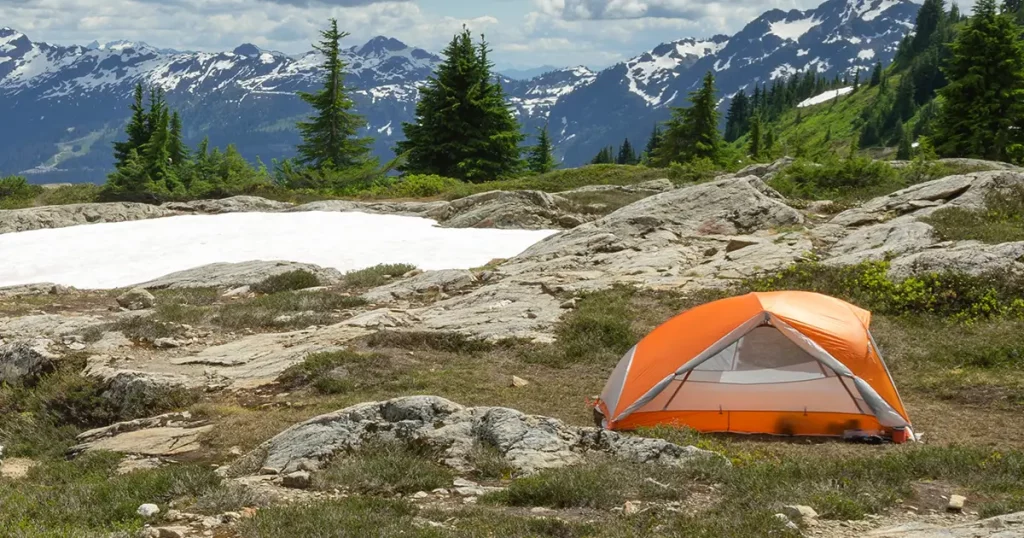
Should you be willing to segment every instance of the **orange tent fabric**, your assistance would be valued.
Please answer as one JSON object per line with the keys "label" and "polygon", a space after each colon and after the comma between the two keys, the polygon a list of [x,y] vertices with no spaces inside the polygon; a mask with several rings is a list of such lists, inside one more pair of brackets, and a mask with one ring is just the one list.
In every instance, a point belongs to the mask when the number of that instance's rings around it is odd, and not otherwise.
{"label": "orange tent fabric", "polygon": [[664,424],[691,427],[699,431],[807,435],[840,435],[853,431],[889,435],[894,428],[911,429],[908,415],[869,332],[870,312],[835,298],[810,292],[786,291],[743,295],[716,301],[685,311],[655,329],[626,354],[611,375],[597,404],[605,428],[619,430]]}

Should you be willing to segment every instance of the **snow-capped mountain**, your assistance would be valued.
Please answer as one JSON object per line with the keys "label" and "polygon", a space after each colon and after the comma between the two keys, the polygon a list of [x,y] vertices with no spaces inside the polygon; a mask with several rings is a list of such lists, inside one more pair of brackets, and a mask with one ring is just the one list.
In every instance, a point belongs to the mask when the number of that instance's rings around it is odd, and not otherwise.
{"label": "snow-capped mountain", "polygon": [[[292,56],[244,44],[229,52],[187,52],[159,49],[143,43],[122,41],[84,46],[64,46],[35,42],[16,30],[0,27],[0,174],[28,173],[33,181],[102,181],[112,164],[110,142],[121,137],[133,86],[138,82],[166,90],[169,103],[183,113],[186,140],[193,144],[208,135],[213,145],[236,144],[245,157],[269,159],[290,156],[299,138],[293,125],[310,111],[295,95],[295,91],[316,89],[319,59],[314,52]],[[563,163],[571,167],[588,161],[599,148],[628,138],[641,146],[655,123],[668,118],[671,106],[682,106],[705,72],[713,70],[726,107],[730,95],[753,84],[814,67],[831,75],[890,61],[901,38],[911,30],[918,6],[909,0],[830,0],[809,11],[768,11],[735,35],[673,41],[596,73],[582,66],[554,70],[525,81],[501,77],[512,108],[529,135],[547,123]],[[412,120],[419,87],[441,60],[437,55],[384,36],[344,51],[357,110],[367,119],[366,133],[376,137],[374,152],[387,161],[402,133],[401,122]]]}

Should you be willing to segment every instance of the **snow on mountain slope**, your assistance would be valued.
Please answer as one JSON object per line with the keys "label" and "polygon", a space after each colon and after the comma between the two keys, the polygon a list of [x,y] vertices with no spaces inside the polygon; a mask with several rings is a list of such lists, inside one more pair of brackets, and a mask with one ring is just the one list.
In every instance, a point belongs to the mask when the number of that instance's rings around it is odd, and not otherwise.
{"label": "snow on mountain slope", "polygon": [[[135,82],[166,89],[169,103],[183,113],[185,141],[196,143],[207,135],[214,145],[235,144],[248,159],[289,157],[299,139],[293,125],[310,111],[294,94],[316,88],[320,58],[313,52],[291,56],[245,44],[224,52],[183,52],[159,49],[138,42],[62,46],[39,43],[8,27],[0,30],[0,129],[0,173],[46,172],[33,177],[34,181],[102,181],[111,166],[110,143],[118,137],[129,114],[127,106]],[[642,146],[655,123],[668,119],[671,107],[683,106],[706,72],[714,71],[723,109],[738,90],[812,68],[829,75],[846,75],[891,61],[900,40],[912,29],[918,6],[910,0],[829,0],[811,10],[769,10],[732,36],[682,39],[664,44],[596,73],[584,67],[557,69],[524,81],[500,76],[511,108],[531,137],[539,126],[549,124],[558,157],[567,167],[586,163],[599,148],[629,139]],[[431,53],[382,36],[342,51],[349,70],[345,83],[352,88],[357,110],[366,118],[366,132],[376,138],[374,152],[385,161],[393,157],[392,148],[402,135],[401,124],[413,118],[420,87],[441,59]]]}

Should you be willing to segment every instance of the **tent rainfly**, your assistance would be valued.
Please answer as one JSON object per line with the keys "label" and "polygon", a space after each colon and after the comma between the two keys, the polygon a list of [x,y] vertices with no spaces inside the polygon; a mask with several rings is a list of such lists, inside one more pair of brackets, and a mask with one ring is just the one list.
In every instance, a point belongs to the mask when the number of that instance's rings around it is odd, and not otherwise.
{"label": "tent rainfly", "polygon": [[869,330],[870,312],[840,300],[811,292],[787,291],[743,295],[708,303],[683,312],[655,329],[625,354],[612,373],[596,405],[602,427],[617,431],[657,425],[687,426],[702,432],[854,437],[877,436],[900,442],[915,439],[908,416]]}

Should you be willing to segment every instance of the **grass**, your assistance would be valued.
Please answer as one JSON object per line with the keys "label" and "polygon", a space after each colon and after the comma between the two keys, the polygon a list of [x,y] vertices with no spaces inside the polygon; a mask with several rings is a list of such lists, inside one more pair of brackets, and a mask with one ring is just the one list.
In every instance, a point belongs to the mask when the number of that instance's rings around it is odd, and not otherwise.
{"label": "grass", "polygon": [[984,210],[973,210],[958,208],[945,208],[939,210],[923,220],[933,226],[937,234],[944,240],[976,240],[991,244],[1019,241],[1024,241],[1024,186],[1015,186],[1003,192],[992,192],[986,197]]}
{"label": "grass", "polygon": [[609,190],[605,191],[587,191],[575,193],[567,193],[562,195],[573,203],[573,210],[578,213],[594,215],[605,215],[651,195],[650,193],[636,193],[617,190]]}
{"label": "grass", "polygon": [[15,177],[0,178],[0,210],[9,209],[16,209],[52,205],[59,205],[94,202],[98,200],[99,192],[99,186],[92,184],[83,184],[65,185],[51,188],[27,183],[23,178]]}
{"label": "grass", "polygon": [[462,354],[476,354],[493,350],[496,344],[459,333],[449,332],[423,331],[379,331],[369,336],[365,343],[372,348],[390,347],[405,349],[427,349]]}
{"label": "grass", "polygon": [[665,170],[640,166],[632,166],[604,164],[602,165],[590,165],[576,168],[557,170],[543,174],[477,184],[463,184],[459,189],[445,193],[447,197],[461,197],[492,190],[536,190],[548,192],[561,192],[588,185],[629,185],[668,177]]}
{"label": "grass", "polygon": [[480,499],[484,503],[514,506],[539,506],[562,509],[567,508],[582,508],[607,509],[621,505],[628,500],[640,500],[679,501],[685,499],[693,485],[691,474],[678,468],[626,463],[603,459],[597,459],[578,465],[543,471],[535,475],[515,480],[504,490],[487,494]]}
{"label": "grass", "polygon": [[351,392],[363,386],[376,384],[393,375],[394,367],[391,360],[386,356],[378,354],[363,354],[350,351],[336,351],[310,354],[301,363],[291,366],[279,376],[278,381],[288,388],[295,388],[309,386],[323,394],[334,394]]}
{"label": "grass", "polygon": [[136,531],[142,528],[143,518],[135,512],[141,503],[163,504],[175,498],[192,498],[207,494],[220,486],[220,481],[208,466],[190,465],[170,465],[157,469],[117,475],[114,470],[122,456],[110,453],[90,453],[71,461],[52,460],[32,468],[26,478],[15,482],[0,478],[0,526],[5,536],[56,537],[105,535],[117,531]]}
{"label": "grass", "polygon": [[218,327],[229,330],[268,328],[282,329],[307,327],[311,325],[328,324],[333,320],[332,312],[364,305],[365,301],[357,297],[328,292],[285,291],[257,297],[246,302],[230,303],[220,306],[212,320]]}
{"label": "grass", "polygon": [[314,475],[314,488],[323,489],[345,488],[351,491],[366,494],[408,494],[440,488],[451,487],[455,474],[451,469],[437,462],[428,454],[421,454],[398,442],[377,442],[365,444],[356,452],[338,457],[326,468]]}
{"label": "grass", "polygon": [[417,509],[405,501],[362,497],[353,497],[348,499],[279,506],[259,511],[254,517],[243,521],[239,528],[242,535],[251,538],[275,538],[285,536],[296,538],[321,538],[330,528],[330,536],[337,538],[360,538],[402,536],[420,538],[445,536],[438,531],[418,528],[412,524]]}
{"label": "grass", "polygon": [[387,283],[393,278],[401,276],[415,269],[415,266],[408,264],[381,264],[364,269],[349,272],[345,274],[341,285],[345,288],[352,289],[370,289]]}
{"label": "grass", "polygon": [[308,271],[300,269],[273,275],[256,284],[252,287],[252,291],[263,294],[270,294],[288,291],[302,290],[308,288],[317,287],[321,285],[320,279],[314,274]]}

